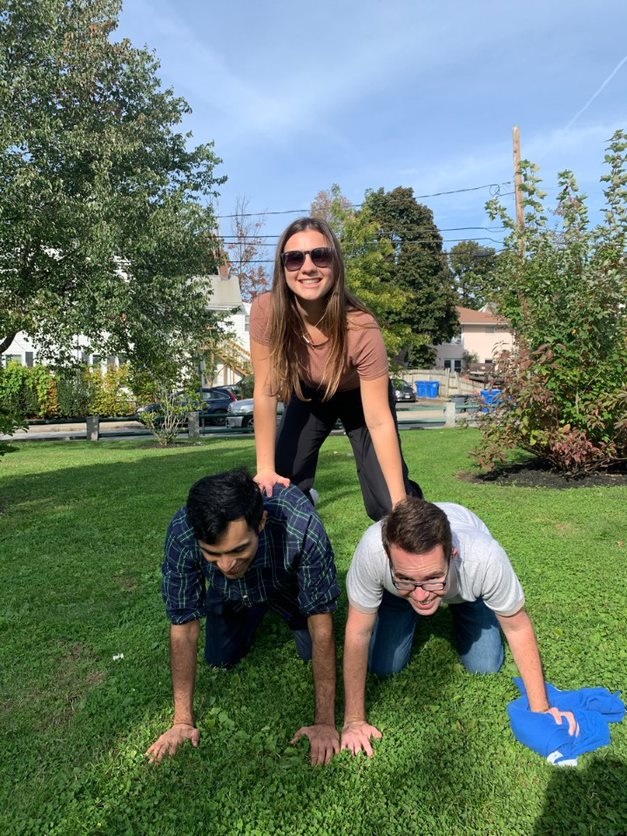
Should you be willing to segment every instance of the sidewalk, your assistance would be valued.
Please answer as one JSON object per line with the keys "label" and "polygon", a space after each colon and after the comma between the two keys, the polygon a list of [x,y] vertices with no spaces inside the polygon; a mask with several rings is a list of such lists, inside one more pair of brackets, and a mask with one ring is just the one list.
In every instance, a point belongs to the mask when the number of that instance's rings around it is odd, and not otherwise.
{"label": "sidewalk", "polygon": [[[0,441],[60,440],[83,439],[87,438],[86,422],[78,422],[33,424],[25,429],[16,430],[12,436],[6,435],[0,435]],[[139,421],[131,419],[101,422],[99,437],[113,437],[151,435],[145,426]]]}
{"label": "sidewalk", "polygon": [[[426,429],[443,427],[445,423],[445,413],[447,401],[439,399],[430,402],[423,400],[414,403],[397,405],[397,418],[400,429],[421,428]],[[0,434],[0,441],[9,442],[87,439],[86,424],[83,420],[78,422],[33,424],[24,430],[17,430],[12,436]],[[116,421],[101,421],[99,427],[99,438],[130,438],[152,435],[139,420],[129,418]],[[201,431],[201,436],[216,435],[227,437],[242,435],[241,430],[227,430],[223,427],[208,427]],[[462,412],[456,412],[457,421],[465,417],[471,420],[472,414],[466,415]],[[187,439],[187,432],[183,431],[179,436]]]}

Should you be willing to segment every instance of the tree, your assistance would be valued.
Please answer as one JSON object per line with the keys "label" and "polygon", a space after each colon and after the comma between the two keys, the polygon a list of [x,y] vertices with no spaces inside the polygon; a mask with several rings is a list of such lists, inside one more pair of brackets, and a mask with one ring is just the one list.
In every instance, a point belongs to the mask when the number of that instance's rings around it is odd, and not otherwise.
{"label": "tree", "polygon": [[405,361],[413,366],[432,364],[435,354],[433,346],[450,339],[459,327],[455,307],[456,299],[451,275],[442,246],[442,240],[429,208],[417,202],[411,188],[399,187],[387,193],[382,189],[367,192],[363,208],[378,227],[375,238],[378,242],[387,241],[392,245],[391,256],[387,256],[382,280],[395,285],[409,294],[408,303],[394,321],[403,326],[414,336],[404,348]]}
{"label": "tree", "polygon": [[346,196],[342,194],[339,184],[333,184],[329,190],[323,190],[318,193],[312,202],[311,207],[311,216],[322,219],[328,222],[339,237],[341,237],[344,219],[354,213],[353,207],[350,201]]}
{"label": "tree", "polygon": [[44,355],[61,362],[69,357],[77,333],[85,334],[99,354],[125,354],[139,367],[170,370],[198,348],[203,335],[216,330],[219,318],[207,310],[207,287],[194,276],[215,272],[218,255],[213,212],[206,202],[225,178],[215,178],[214,169],[219,162],[210,143],[187,149],[188,136],[175,130],[189,107],[185,101],[162,89],[157,74],[158,62],[152,53],[112,39],[121,4],[120,0],[5,0],[0,20],[0,293],[3,302],[0,314],[0,348],[5,350],[18,330],[27,331]]}
{"label": "tree", "polygon": [[377,241],[378,225],[372,218],[368,209],[355,210],[348,199],[342,194],[339,186],[335,183],[329,191],[320,191],[311,205],[311,216],[324,218],[333,229],[341,243],[345,265],[347,286],[375,315],[379,323],[389,357],[394,361],[404,347],[412,342],[413,336],[411,329],[402,323],[402,312],[409,303],[409,293],[393,283],[381,279],[386,273],[386,261],[392,255],[392,244],[386,240]]}
{"label": "tree", "polygon": [[504,390],[498,406],[482,425],[483,443],[477,454],[480,463],[491,467],[505,460],[511,448],[520,447],[574,476],[627,460],[627,388],[624,375],[627,359],[627,132],[615,132],[605,157],[610,171],[602,177],[606,202],[603,223],[590,230],[585,195],[580,194],[573,173],[565,170],[558,175],[557,228],[550,225],[536,166],[526,160],[522,163],[524,227],[518,228],[496,197],[487,205],[492,219],[499,218],[510,230],[494,276],[500,311],[511,322],[517,349],[500,363]]}
{"label": "tree", "polygon": [[265,242],[260,234],[265,222],[265,218],[257,216],[255,220],[247,213],[248,201],[246,197],[238,196],[232,222],[232,237],[227,246],[230,265],[233,272],[238,276],[243,301],[250,301],[257,295],[266,291],[270,285],[270,278],[264,265],[260,263],[260,255],[264,252]]}
{"label": "tree", "polygon": [[450,249],[449,256],[449,264],[455,279],[455,289],[459,300],[459,304],[465,307],[478,310],[485,306],[489,301],[493,301],[491,287],[490,278],[496,267],[497,254],[493,248],[481,246],[478,242],[470,240],[460,242]]}

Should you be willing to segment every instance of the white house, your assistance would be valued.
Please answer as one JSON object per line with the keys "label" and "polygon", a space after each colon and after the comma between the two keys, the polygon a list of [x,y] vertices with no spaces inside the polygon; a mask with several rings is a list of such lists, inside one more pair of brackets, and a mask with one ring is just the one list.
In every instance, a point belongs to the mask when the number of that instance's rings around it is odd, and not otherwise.
{"label": "white house", "polygon": [[[216,358],[216,372],[214,378],[202,380],[204,385],[215,385],[235,383],[244,375],[250,373],[250,349],[249,326],[250,303],[242,302],[239,282],[236,276],[229,276],[228,267],[222,267],[218,275],[205,276],[201,279],[210,285],[212,292],[208,300],[208,307],[212,310],[224,312],[234,310],[238,311],[225,319],[228,329],[234,334],[233,338],[224,341]],[[38,350],[25,332],[19,332],[1,359],[3,367],[12,361],[27,366],[33,366],[37,361]],[[73,355],[76,360],[89,365],[112,367],[119,365],[120,359],[116,357],[103,357],[90,351],[88,339],[79,334],[76,339]]]}
{"label": "white house", "polygon": [[233,333],[235,337],[223,341],[217,354],[215,374],[211,380],[204,378],[203,385],[220,385],[236,383],[243,376],[251,372],[249,327],[250,303],[243,302],[238,277],[229,274],[228,266],[220,267],[220,274],[203,277],[210,284],[212,292],[207,305],[212,310],[224,312],[236,309],[236,313],[231,313],[225,320],[226,327]]}
{"label": "white house", "polygon": [[[9,362],[16,362],[26,366],[31,367],[38,362],[38,351],[36,346],[25,332],[18,332],[13,341],[8,348],[1,356],[2,367],[6,367]],[[72,352],[73,359],[88,365],[109,368],[119,366],[123,360],[114,356],[105,357],[91,352],[88,339],[79,334],[75,339],[75,346]]]}

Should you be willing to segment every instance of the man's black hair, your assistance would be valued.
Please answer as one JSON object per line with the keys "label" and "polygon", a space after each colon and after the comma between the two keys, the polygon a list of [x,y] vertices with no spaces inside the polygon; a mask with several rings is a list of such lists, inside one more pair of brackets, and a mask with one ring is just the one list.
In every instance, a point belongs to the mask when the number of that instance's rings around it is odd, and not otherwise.
{"label": "man's black hair", "polygon": [[197,539],[213,545],[225,532],[230,522],[241,518],[245,519],[249,527],[258,532],[263,514],[263,497],[259,487],[245,469],[237,469],[201,478],[190,489],[187,502],[187,517]]}

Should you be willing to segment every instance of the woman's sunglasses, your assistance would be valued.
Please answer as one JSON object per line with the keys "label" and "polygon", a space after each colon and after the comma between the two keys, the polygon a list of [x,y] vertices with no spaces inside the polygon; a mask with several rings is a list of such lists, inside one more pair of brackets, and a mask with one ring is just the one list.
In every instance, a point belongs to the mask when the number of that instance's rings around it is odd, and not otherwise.
{"label": "woman's sunglasses", "polygon": [[314,265],[319,268],[329,268],[332,264],[333,258],[333,254],[331,249],[327,247],[318,247],[308,251],[295,250],[283,252],[281,256],[281,260],[284,268],[289,271],[296,271],[302,268],[305,262],[306,256],[309,255]]}

